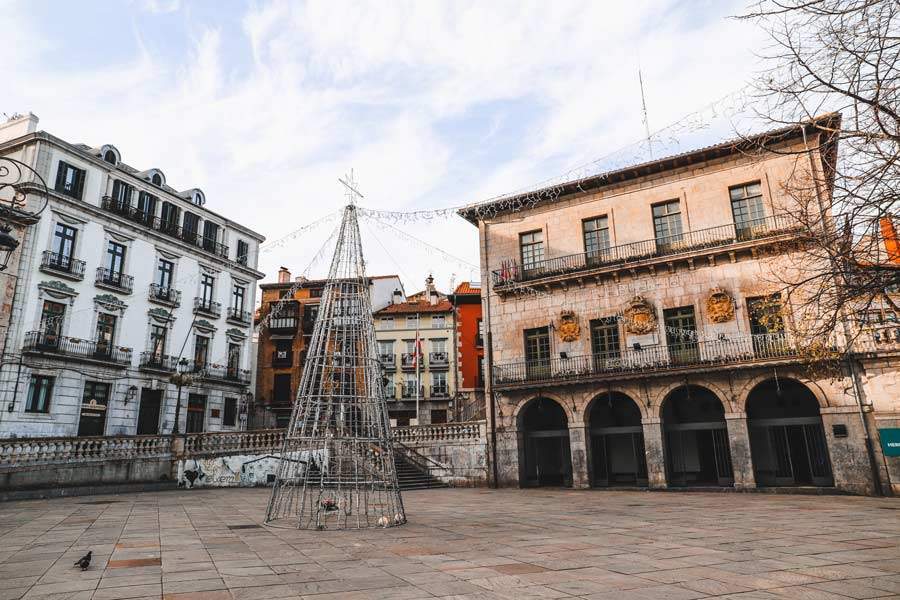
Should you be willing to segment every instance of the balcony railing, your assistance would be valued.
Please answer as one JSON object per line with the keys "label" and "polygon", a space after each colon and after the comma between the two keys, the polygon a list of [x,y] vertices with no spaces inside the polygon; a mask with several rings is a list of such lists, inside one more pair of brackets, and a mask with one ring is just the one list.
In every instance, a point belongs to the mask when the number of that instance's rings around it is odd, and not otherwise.
{"label": "balcony railing", "polygon": [[129,293],[133,292],[133,277],[122,272],[108,269],[100,266],[96,271],[95,285],[102,287],[113,289],[120,292]]}
{"label": "balcony railing", "polygon": [[185,371],[191,373],[204,379],[242,384],[250,384],[250,371],[227,365],[214,364],[188,360],[186,366]]}
{"label": "balcony railing", "polygon": [[164,287],[157,284],[151,284],[149,287],[149,300],[160,303],[176,307],[180,306],[181,292],[170,287]]}
{"label": "balcony railing", "polygon": [[796,346],[784,334],[762,334],[708,341],[690,342],[625,350],[600,354],[574,356],[499,364],[494,367],[494,386],[504,386],[529,383],[553,383],[614,375],[639,374],[689,368],[706,368],[724,365],[796,358],[798,354]]}
{"label": "balcony railing", "polygon": [[168,372],[175,372],[178,361],[178,357],[147,351],[149,352],[142,352],[140,356],[139,368],[147,370],[152,370]]}
{"label": "balcony railing", "polygon": [[269,329],[275,331],[296,331],[298,324],[298,320],[297,316],[280,316],[272,317],[269,321]]}
{"label": "balcony railing", "polygon": [[42,271],[63,275],[67,276],[72,279],[82,280],[84,278],[85,266],[85,261],[72,258],[71,256],[56,253],[44,250],[40,267]]}
{"label": "balcony railing", "polygon": [[251,313],[236,307],[229,307],[227,314],[227,319],[233,321],[240,323],[249,324],[251,321]]}
{"label": "balcony railing", "polygon": [[293,351],[274,350],[272,354],[272,367],[278,368],[291,367],[293,364]]}
{"label": "balcony railing", "polygon": [[432,385],[430,388],[430,398],[449,398],[449,391],[447,385]]}
{"label": "balcony railing", "polygon": [[678,255],[706,249],[721,248],[736,244],[800,231],[802,227],[787,215],[778,215],[737,224],[733,223],[715,227],[615,246],[591,252],[557,257],[535,262],[526,266],[514,264],[492,272],[493,283],[498,286],[588,270],[623,265],[651,259]]}
{"label": "balcony railing", "polygon": [[393,354],[379,354],[379,361],[384,369],[396,369],[396,356]]}
{"label": "balcony railing", "polygon": [[211,316],[217,318],[221,315],[221,303],[199,297],[195,297],[194,304],[194,312]]}
{"label": "balcony railing", "polygon": [[104,342],[100,342],[76,338],[61,336],[51,332],[33,331],[26,333],[23,348],[23,352],[35,352],[52,354],[69,357],[89,359],[102,361],[117,366],[124,366],[131,363],[132,349],[120,347]]}
{"label": "balcony railing", "polygon": [[163,220],[148,213],[139,210],[128,203],[124,203],[109,196],[104,196],[101,201],[101,207],[105,210],[146,226],[223,258],[229,258],[229,249],[226,245],[219,243],[211,238],[207,238],[195,231],[185,229],[176,223]]}
{"label": "balcony railing", "polygon": [[448,353],[444,351],[445,352],[433,352],[429,353],[429,367],[441,367],[448,366],[449,363],[448,358]]}
{"label": "balcony railing", "polygon": [[396,394],[397,388],[393,385],[389,385],[384,388],[385,399],[392,400],[396,399]]}
{"label": "balcony railing", "polygon": [[415,368],[416,364],[416,353],[403,353],[401,356],[401,366],[405,369],[411,369]]}
{"label": "balcony railing", "polygon": [[[401,388],[401,398],[406,399],[412,399],[416,398],[416,385],[402,385]],[[424,393],[420,393],[420,398],[424,398]]]}

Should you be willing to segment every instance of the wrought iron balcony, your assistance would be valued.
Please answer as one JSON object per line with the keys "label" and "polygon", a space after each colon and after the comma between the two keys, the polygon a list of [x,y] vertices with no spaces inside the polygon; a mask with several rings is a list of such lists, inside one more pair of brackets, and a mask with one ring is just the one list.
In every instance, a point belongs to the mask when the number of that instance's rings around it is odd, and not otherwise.
{"label": "wrought iron balcony", "polygon": [[180,306],[181,292],[170,287],[163,287],[158,284],[151,284],[149,287],[149,295],[148,297],[150,301],[175,307]]}
{"label": "wrought iron balcony", "polygon": [[171,373],[176,371],[178,361],[178,357],[158,353],[156,352],[148,351],[141,353],[140,357],[139,368],[145,370],[161,371]]}
{"label": "wrought iron balcony", "polygon": [[131,364],[132,349],[117,346],[104,342],[61,336],[52,332],[32,331],[26,333],[22,352],[29,352],[56,355],[65,357],[101,361],[112,366],[122,367]]}
{"label": "wrought iron balcony", "polygon": [[385,386],[384,390],[385,398],[388,400],[396,400],[396,394],[397,388],[392,384],[388,384],[390,385]]}
{"label": "wrought iron balcony", "polygon": [[283,351],[285,350],[274,350],[272,354],[272,367],[279,368],[291,367],[293,364],[293,351],[291,350]]}
{"label": "wrought iron balcony", "polygon": [[379,360],[383,368],[390,370],[396,369],[396,356],[393,354],[379,354]]}
{"label": "wrought iron balcony", "polygon": [[130,203],[120,201],[109,196],[104,196],[101,200],[101,207],[105,210],[123,217],[131,221],[138,223],[204,250],[222,258],[228,259],[229,253],[229,247],[213,239],[207,238],[194,230],[186,230],[181,226],[174,222],[163,220],[149,213],[144,212],[130,205]]}
{"label": "wrought iron balcony", "polygon": [[[416,398],[416,385],[401,385],[401,398],[407,400]],[[419,398],[424,400],[424,394],[420,392]]]}
{"label": "wrought iron balcony", "polygon": [[733,223],[715,227],[615,246],[591,252],[568,255],[534,262],[527,265],[514,264],[492,271],[493,285],[500,287],[517,283],[603,269],[612,269],[627,265],[631,266],[644,261],[671,258],[699,251],[722,248],[748,242],[790,234],[799,234],[803,228],[788,215],[777,215],[737,224]]}
{"label": "wrought iron balcony", "polygon": [[195,297],[194,304],[194,313],[198,314],[202,314],[216,318],[221,317],[221,303],[199,297]]}
{"label": "wrought iron balcony", "polygon": [[114,271],[100,266],[96,271],[95,286],[110,289],[118,292],[130,294],[133,290],[133,277],[120,271]]}
{"label": "wrought iron balcony", "polygon": [[246,369],[241,369],[233,366],[216,364],[200,361],[192,361],[188,360],[186,366],[185,371],[193,374],[201,379],[245,385],[250,383],[250,371]]}
{"label": "wrought iron balcony", "polygon": [[82,280],[84,276],[86,262],[82,260],[75,259],[70,256],[44,250],[40,267],[43,272],[64,276],[74,280]]}
{"label": "wrought iron balcony", "polygon": [[449,361],[448,354],[445,350],[444,352],[433,352],[429,353],[429,368],[436,368],[449,367]]}
{"label": "wrought iron balcony", "polygon": [[430,398],[449,398],[449,391],[447,385],[432,385],[430,388]]}
{"label": "wrought iron balcony", "polygon": [[247,324],[251,323],[252,316],[250,312],[234,307],[229,307],[227,314],[227,319],[234,322],[243,324]]}
{"label": "wrought iron balcony", "polygon": [[[416,353],[403,353],[401,356],[401,364],[402,368],[407,370],[416,368]],[[421,364],[418,365],[421,367]]]}
{"label": "wrought iron balcony", "polygon": [[799,356],[796,345],[784,334],[764,334],[760,335],[747,335],[722,339],[645,347],[640,349],[631,348],[618,352],[503,363],[494,366],[494,387],[507,388],[533,384],[552,385],[569,383],[580,380],[608,379],[612,376],[628,377],[686,369],[706,369],[722,366],[771,361],[791,361]]}

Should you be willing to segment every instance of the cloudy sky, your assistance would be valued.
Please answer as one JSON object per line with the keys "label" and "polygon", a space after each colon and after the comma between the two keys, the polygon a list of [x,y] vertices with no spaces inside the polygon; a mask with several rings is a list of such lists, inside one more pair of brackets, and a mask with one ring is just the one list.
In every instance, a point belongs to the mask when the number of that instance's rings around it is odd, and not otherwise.
{"label": "cloudy sky", "polygon": [[[745,1],[513,2],[255,2],[154,0],[108,1],[1,0],[0,37],[7,47],[0,112],[35,112],[41,128],[72,142],[116,145],[131,166],[161,168],[174,188],[203,188],[211,209],[247,225],[274,241],[339,208],[347,201],[337,179],[353,168],[367,207],[401,211],[457,206],[525,188],[634,143],[644,135],[637,67],[642,69],[651,129],[658,129],[742,87],[760,67],[756,53],[765,42],[753,25],[728,18],[744,10]],[[397,224],[406,235],[373,221],[362,225],[370,274],[400,273],[409,292],[422,288],[423,277],[433,271],[440,288],[478,276],[476,229],[458,218]],[[271,281],[280,264],[302,273],[335,226],[327,223],[260,255],[260,267]],[[692,136],[679,136],[672,149],[680,150],[730,134],[727,124],[715,121]],[[328,260],[317,260],[308,273],[322,276]],[[457,258],[442,255],[412,238],[423,240]]]}

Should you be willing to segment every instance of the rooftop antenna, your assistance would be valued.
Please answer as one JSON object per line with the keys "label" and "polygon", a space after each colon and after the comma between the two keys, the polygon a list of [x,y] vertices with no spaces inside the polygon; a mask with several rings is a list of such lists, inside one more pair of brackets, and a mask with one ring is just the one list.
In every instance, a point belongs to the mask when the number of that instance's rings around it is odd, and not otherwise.
{"label": "rooftop antenna", "polygon": [[357,183],[354,176],[354,171],[352,168],[349,175],[343,178],[339,178],[338,181],[347,188],[347,193],[348,201],[351,206],[356,204],[357,199],[365,198],[364,196],[357,188]]}
{"label": "rooftop antenna", "polygon": [[649,122],[646,103],[643,83],[641,66],[639,60],[638,69],[638,74],[642,105],[642,120],[645,130],[649,153],[651,160],[653,157],[652,145]]}

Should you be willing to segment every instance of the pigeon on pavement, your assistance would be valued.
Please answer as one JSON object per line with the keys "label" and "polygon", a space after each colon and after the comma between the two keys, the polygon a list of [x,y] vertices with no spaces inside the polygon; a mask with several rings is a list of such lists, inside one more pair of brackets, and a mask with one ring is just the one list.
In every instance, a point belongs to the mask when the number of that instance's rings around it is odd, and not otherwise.
{"label": "pigeon on pavement", "polygon": [[92,551],[90,551],[73,564],[75,565],[73,566],[80,567],[82,571],[87,570],[90,564],[92,556]]}

